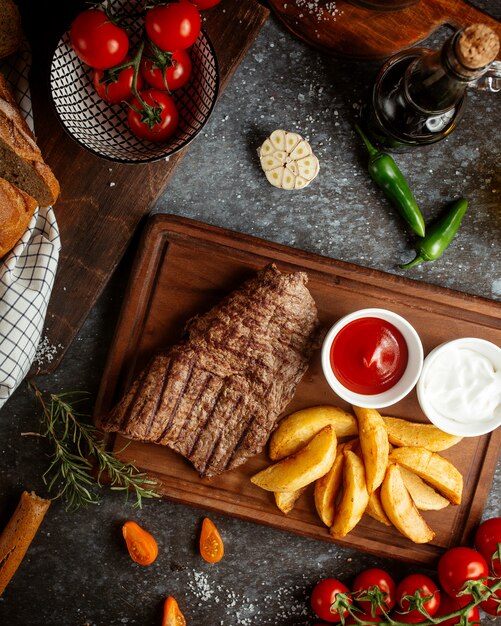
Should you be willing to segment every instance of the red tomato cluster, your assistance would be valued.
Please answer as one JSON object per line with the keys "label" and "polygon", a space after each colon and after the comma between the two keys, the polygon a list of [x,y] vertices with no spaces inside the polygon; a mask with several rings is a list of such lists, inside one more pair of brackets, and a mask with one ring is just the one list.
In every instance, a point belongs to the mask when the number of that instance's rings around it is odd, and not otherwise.
{"label": "red tomato cluster", "polygon": [[[426,622],[429,618],[416,607],[420,604],[435,623],[451,626],[463,623],[460,616],[448,617],[473,602],[475,596],[468,592],[469,581],[478,581],[491,587],[501,582],[501,518],[493,518],[482,523],[477,530],[475,538],[475,548],[458,547],[447,550],[440,558],[437,569],[438,585],[428,576],[421,574],[410,574],[397,584],[387,571],[377,568],[367,569],[359,574],[354,581],[351,590],[339,580],[332,578],[322,579],[314,588],[311,595],[311,606],[315,614],[326,623],[338,623],[342,621],[347,624],[370,623],[389,623],[388,618],[396,622],[415,624]],[[501,589],[478,605],[487,613],[501,617]],[[475,606],[468,611],[467,622],[480,625],[479,606]],[[314,626],[323,626],[319,622]]]}
{"label": "red tomato cluster", "polygon": [[147,43],[143,43],[134,55],[130,56],[130,44],[128,34],[120,25],[118,19],[97,8],[91,8],[79,14],[72,23],[70,30],[70,40],[76,55],[85,63],[94,69],[93,84],[100,97],[110,104],[127,103],[129,108],[127,117],[130,130],[140,138],[156,142],[164,141],[174,134],[179,122],[179,114],[169,92],[182,87],[191,77],[192,65],[188,50],[198,38],[201,28],[201,19],[199,11],[217,5],[221,0],[179,0],[166,3],[157,4],[146,10],[144,20]]}

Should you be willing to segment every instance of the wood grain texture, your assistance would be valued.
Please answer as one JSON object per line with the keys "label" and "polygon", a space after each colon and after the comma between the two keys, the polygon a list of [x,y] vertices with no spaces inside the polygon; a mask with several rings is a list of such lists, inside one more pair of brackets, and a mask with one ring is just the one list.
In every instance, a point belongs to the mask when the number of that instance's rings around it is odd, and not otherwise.
{"label": "wood grain texture", "polygon": [[[45,159],[49,163],[61,184],[61,196],[55,206],[63,246],[44,333],[50,345],[58,347],[57,355],[42,371],[53,371],[58,365],[123,255],[140,222],[163,191],[187,148],[165,161],[144,165],[115,164],[97,157],[83,150],[65,132],[56,115],[50,99],[49,78],[50,59],[60,36],[68,27],[75,15],[85,6],[83,2],[20,2],[24,13],[24,23],[33,48],[32,93],[38,141]],[[218,59],[221,91],[225,88],[270,13],[255,0],[233,3],[229,11],[227,1],[205,12],[203,27],[214,45]],[[36,27],[41,22],[47,25],[47,30]]]}
{"label": "wood grain texture", "polygon": [[[191,316],[205,312],[231,290],[271,260],[283,271],[305,270],[309,277],[308,286],[318,306],[321,323],[327,328],[343,315],[356,309],[375,306],[390,309],[406,317],[420,334],[426,353],[441,342],[462,336],[476,336],[501,344],[501,304],[308,253],[178,217],[158,215],[150,219],[145,229],[124,300],[121,314],[96,405],[96,416],[109,410],[153,352],[180,339],[185,323]],[[200,479],[187,460],[162,446],[132,442],[127,447],[122,436],[108,439],[115,451],[121,450],[120,457],[133,462],[157,480],[161,494],[168,499],[208,509],[325,541],[334,541],[316,515],[311,488],[302,496],[291,513],[285,516],[275,507],[273,495],[250,484],[250,477],[269,463],[265,451],[245,464],[212,480]],[[436,533],[434,542],[424,545],[415,545],[398,533],[365,516],[356,529],[338,543],[376,554],[431,565],[443,549],[466,541],[480,518],[489,491],[499,452],[501,428],[492,434],[464,440],[442,454],[457,466],[464,476],[464,497],[461,506],[423,514]],[[318,350],[286,413],[317,404],[335,404],[346,409],[351,408],[334,395],[323,378]],[[425,421],[414,392],[398,403],[384,413],[417,421]]]}
{"label": "wood grain texture", "polygon": [[501,37],[501,23],[464,0],[420,0],[417,4],[398,11],[377,11],[353,5],[347,0],[337,0],[335,4],[335,13],[328,10],[328,2],[319,14],[316,10],[310,11],[305,3],[298,3],[294,0],[269,0],[270,5],[277,16],[291,32],[306,43],[326,53],[336,56],[363,60],[382,59],[422,41],[443,25],[459,28],[478,22],[486,23]]}

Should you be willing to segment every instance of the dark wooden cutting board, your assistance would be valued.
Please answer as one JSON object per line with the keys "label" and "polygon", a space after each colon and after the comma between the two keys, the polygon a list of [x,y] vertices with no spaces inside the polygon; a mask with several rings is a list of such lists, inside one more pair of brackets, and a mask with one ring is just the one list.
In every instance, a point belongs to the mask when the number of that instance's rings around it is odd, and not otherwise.
{"label": "dark wooden cutting board", "polygon": [[[501,304],[331,259],[179,217],[158,215],[151,218],[145,228],[123,302],[122,311],[105,370],[96,406],[96,415],[102,415],[114,404],[152,354],[156,351],[179,340],[188,319],[207,310],[258,269],[273,261],[282,272],[305,270],[309,278],[308,286],[317,304],[321,324],[327,328],[343,315],[357,309],[369,307],[387,308],[406,317],[420,334],[426,354],[439,343],[463,336],[476,336],[501,344]],[[250,477],[269,463],[265,452],[252,458],[243,465],[211,480],[201,479],[187,460],[163,446],[127,441],[119,436],[110,438],[110,444],[120,457],[135,464],[158,481],[160,493],[166,498],[325,541],[333,541],[316,513],[311,489],[301,497],[293,511],[286,516],[276,508],[272,494],[252,485]],[[442,454],[456,465],[464,476],[463,504],[423,514],[437,535],[431,544],[415,545],[396,531],[364,516],[360,524],[338,543],[383,556],[431,564],[444,549],[467,541],[472,530],[479,521],[490,487],[501,443],[501,427],[492,433],[481,437],[466,438]],[[334,404],[350,410],[329,388],[322,374],[318,350],[286,411],[322,404]],[[425,421],[414,392],[384,413],[416,421]]]}
{"label": "dark wooden cutting board", "polygon": [[353,5],[347,0],[338,0],[334,3],[322,2],[318,3],[293,0],[268,0],[277,16],[292,33],[305,42],[322,51],[335,56],[367,60],[385,58],[401,50],[412,46],[428,37],[443,25],[459,28],[478,22],[486,23],[501,37],[501,23],[465,0],[420,0],[414,5],[402,10],[392,11],[377,11]]}
{"label": "dark wooden cutting board", "polygon": [[[23,23],[33,49],[31,84],[37,138],[45,159],[53,169],[61,185],[61,195],[55,206],[63,247],[43,335],[50,346],[58,348],[54,358],[43,367],[44,372],[53,371],[59,364],[67,348],[77,333],[122,257],[142,218],[147,214],[157,198],[164,190],[176,166],[189,146],[166,161],[145,165],[130,165],[116,164],[99,158],[83,150],[64,131],[51,104],[49,81],[49,72],[51,57],[59,39],[77,13],[86,6],[84,2],[70,2],[63,0],[33,2],[20,0]],[[269,11],[255,0],[224,0],[217,6],[204,12],[203,28],[215,46],[220,72],[220,92],[225,88],[268,16]]]}

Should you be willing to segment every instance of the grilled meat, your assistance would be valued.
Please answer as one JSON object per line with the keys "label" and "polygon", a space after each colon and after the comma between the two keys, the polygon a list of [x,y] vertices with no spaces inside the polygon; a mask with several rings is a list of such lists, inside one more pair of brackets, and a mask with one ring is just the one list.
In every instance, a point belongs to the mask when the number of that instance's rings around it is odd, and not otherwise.
{"label": "grilled meat", "polygon": [[307,368],[310,357],[318,338],[318,321],[315,303],[306,286],[306,273],[281,274],[274,265],[269,265],[205,314],[190,320],[187,327],[187,338],[165,352],[154,357],[123,398],[101,424],[104,430],[117,431],[131,438],[166,445],[189,459],[201,476],[213,476],[243,463],[263,448],[280,414],[293,397],[296,387]]}

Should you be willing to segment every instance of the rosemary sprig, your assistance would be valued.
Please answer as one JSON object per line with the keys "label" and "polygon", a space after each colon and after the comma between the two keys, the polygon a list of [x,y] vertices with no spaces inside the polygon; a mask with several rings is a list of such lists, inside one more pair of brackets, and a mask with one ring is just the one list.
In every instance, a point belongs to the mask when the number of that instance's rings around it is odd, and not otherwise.
{"label": "rosemary sprig", "polygon": [[[127,498],[131,490],[135,493],[136,499],[133,506],[141,509],[143,498],[155,498],[160,496],[154,489],[156,482],[148,478],[146,474],[139,472],[132,463],[126,463],[107,452],[101,435],[97,429],[86,420],[88,416],[76,410],[77,405],[84,400],[85,392],[70,392],[50,395],[50,402],[46,400],[36,385],[31,381],[30,385],[42,407],[42,429],[39,435],[47,439],[53,448],[50,465],[43,475],[43,479],[49,491],[58,490],[53,499],[64,498],[66,505],[66,509],[72,511],[90,504],[97,504],[102,500],[92,487],[102,487],[101,478],[107,474],[112,490],[125,491]],[[93,459],[97,468],[94,473]]]}

